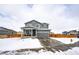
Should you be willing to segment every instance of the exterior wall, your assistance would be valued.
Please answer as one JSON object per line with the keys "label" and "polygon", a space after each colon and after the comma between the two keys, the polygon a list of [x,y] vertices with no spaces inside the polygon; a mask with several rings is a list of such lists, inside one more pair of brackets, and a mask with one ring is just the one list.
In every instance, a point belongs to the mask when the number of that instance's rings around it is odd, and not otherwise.
{"label": "exterior wall", "polygon": [[27,27],[29,27],[40,28],[41,26],[41,24],[34,22],[32,22],[24,25]]}
{"label": "exterior wall", "polygon": [[62,32],[62,34],[67,35],[68,33],[69,32],[66,31]]}
{"label": "exterior wall", "polygon": [[70,32],[67,34],[72,35],[77,35],[79,33],[77,32]]}
{"label": "exterior wall", "polygon": [[27,27],[31,27],[38,28],[48,28],[48,24],[44,23],[40,23],[33,21],[24,25]]}
{"label": "exterior wall", "polygon": [[16,32],[12,31],[7,30],[9,31],[5,30],[0,30],[0,35],[7,35],[16,34]]}
{"label": "exterior wall", "polygon": [[48,24],[44,23],[42,24],[42,28],[48,28]]}
{"label": "exterior wall", "polygon": [[44,38],[48,38],[48,36],[49,38],[48,33],[37,33],[37,38],[43,39]]}
{"label": "exterior wall", "polygon": [[49,32],[51,31],[40,30],[38,31],[37,32],[37,37],[42,39],[45,38],[49,38]]}

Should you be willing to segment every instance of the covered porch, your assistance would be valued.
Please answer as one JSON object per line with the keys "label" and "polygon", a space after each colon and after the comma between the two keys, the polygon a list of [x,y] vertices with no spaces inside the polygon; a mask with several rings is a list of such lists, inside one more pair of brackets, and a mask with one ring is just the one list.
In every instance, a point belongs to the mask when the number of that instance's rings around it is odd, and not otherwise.
{"label": "covered porch", "polygon": [[24,36],[29,37],[27,36],[33,37],[37,37],[37,29],[30,27],[31,28],[27,27],[23,27],[22,29],[24,34]]}

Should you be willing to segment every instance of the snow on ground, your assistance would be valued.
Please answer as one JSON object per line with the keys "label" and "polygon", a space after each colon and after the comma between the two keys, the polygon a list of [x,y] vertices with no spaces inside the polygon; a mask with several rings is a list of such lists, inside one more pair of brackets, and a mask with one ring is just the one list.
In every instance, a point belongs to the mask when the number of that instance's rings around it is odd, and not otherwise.
{"label": "snow on ground", "polygon": [[[61,52],[55,51],[55,53],[50,51],[44,50],[40,50],[39,52],[31,51],[17,52],[16,50],[20,49],[24,49],[29,48],[27,49],[32,48],[42,48],[43,46],[42,47],[38,39],[34,38],[36,39],[28,38],[24,39],[18,38],[6,38],[4,39],[0,39],[0,54],[2,52],[9,51],[9,52],[2,54],[5,55],[79,55],[79,47],[75,47],[66,51],[59,51]],[[71,38],[52,38],[50,39],[55,39],[62,42],[67,44],[71,43],[70,40]],[[73,41],[72,43],[79,41],[79,39],[77,38],[72,38]]]}
{"label": "snow on ground", "polygon": [[[79,47],[75,47],[71,49],[66,51],[59,51],[61,52],[56,51],[56,53],[50,52],[52,51],[47,51],[41,50],[37,53],[38,52],[29,51],[29,55],[79,55]],[[25,55],[28,55],[28,52],[25,52]]]}
{"label": "snow on ground", "polygon": [[75,47],[73,48],[68,50],[63,53],[66,55],[79,55],[79,47]]}
{"label": "snow on ground", "polygon": [[[51,36],[51,39],[54,39],[64,43],[67,44],[73,43],[79,41],[79,38],[56,38],[52,38]],[[72,39],[72,43],[71,40],[71,39]]]}
{"label": "snow on ground", "polygon": [[61,52],[55,51],[55,53],[54,53],[50,51],[44,50],[40,50],[39,52],[31,51],[26,51],[22,52],[12,51],[2,54],[3,55],[43,55],[41,56],[46,55],[79,55],[79,47],[75,47],[66,51],[59,51]]}
{"label": "snow on ground", "polygon": [[6,38],[4,39],[0,39],[0,50],[4,51],[9,50],[7,51],[20,49],[29,48],[41,48],[42,47],[38,39],[26,38],[27,39],[14,38]]}

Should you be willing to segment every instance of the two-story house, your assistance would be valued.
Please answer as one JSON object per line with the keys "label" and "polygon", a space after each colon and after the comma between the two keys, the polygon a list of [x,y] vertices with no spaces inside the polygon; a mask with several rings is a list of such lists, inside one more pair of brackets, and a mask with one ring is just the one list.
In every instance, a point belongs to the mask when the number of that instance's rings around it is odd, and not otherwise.
{"label": "two-story house", "polygon": [[41,23],[35,20],[33,20],[25,23],[25,27],[21,27],[22,31],[23,29],[23,34],[29,36],[29,35],[33,37],[42,38],[48,38],[49,37],[50,29],[48,29],[49,25],[50,24],[45,23]]}

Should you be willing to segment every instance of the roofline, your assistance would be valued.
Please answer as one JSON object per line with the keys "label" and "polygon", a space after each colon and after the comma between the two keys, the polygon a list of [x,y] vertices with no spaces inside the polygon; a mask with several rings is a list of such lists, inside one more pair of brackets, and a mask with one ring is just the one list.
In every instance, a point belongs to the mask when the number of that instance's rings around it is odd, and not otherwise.
{"label": "roofline", "polygon": [[32,27],[21,27],[21,29],[28,28],[30,28],[40,30],[49,30],[50,31],[52,29],[43,29],[45,28],[40,29]]}
{"label": "roofline", "polygon": [[18,32],[11,29],[9,29],[2,27],[3,28],[6,30],[8,30],[16,32]]}
{"label": "roofline", "polygon": [[23,24],[26,24],[30,22],[35,21],[41,24],[43,24],[35,20],[30,20],[32,21],[29,21]]}
{"label": "roofline", "polygon": [[[23,24],[31,23],[29,22],[36,21],[37,23],[44,24],[35,20],[34,20],[30,20],[32,21],[29,21]],[[44,23],[46,24],[50,25],[48,23]]]}
{"label": "roofline", "polygon": [[45,24],[50,25],[48,23],[43,23],[41,24]]}

